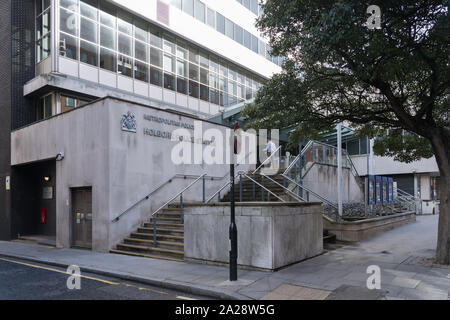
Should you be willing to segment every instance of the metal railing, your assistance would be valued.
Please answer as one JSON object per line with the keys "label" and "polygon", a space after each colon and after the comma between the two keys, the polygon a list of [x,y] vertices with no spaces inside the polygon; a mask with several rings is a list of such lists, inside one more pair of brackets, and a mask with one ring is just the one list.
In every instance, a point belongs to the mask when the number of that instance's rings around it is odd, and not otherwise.
{"label": "metal railing", "polygon": [[282,146],[279,146],[276,150],[276,151],[271,154],[266,160],[262,162],[260,166],[255,170],[253,171],[254,175],[256,173],[268,163],[272,160],[279,151],[281,154],[281,150]]}
{"label": "metal railing", "polygon": [[163,209],[179,197],[180,199],[180,222],[184,224],[183,205],[183,193],[185,192],[198,182],[198,181],[203,180],[203,202],[205,201],[204,196],[205,198],[205,178],[207,174],[205,173],[201,175],[186,187],[184,188],[171,198],[155,211],[151,214],[151,215],[153,222],[153,246],[156,247],[157,245],[157,222],[156,215]]}
{"label": "metal railing", "polygon": [[403,207],[415,212],[417,214],[421,214],[423,213],[422,204],[422,200],[419,198],[412,195],[401,189],[397,188],[397,197],[393,200],[398,202]]}

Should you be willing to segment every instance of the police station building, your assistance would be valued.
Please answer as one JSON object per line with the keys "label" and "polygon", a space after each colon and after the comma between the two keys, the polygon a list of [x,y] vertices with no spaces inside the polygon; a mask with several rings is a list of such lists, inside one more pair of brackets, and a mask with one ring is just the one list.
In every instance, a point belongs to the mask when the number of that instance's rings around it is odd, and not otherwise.
{"label": "police station building", "polygon": [[[202,163],[178,165],[171,160],[171,152],[181,138],[191,143],[193,147],[207,148],[211,143],[208,138],[192,139],[196,123],[201,123],[203,130],[214,129],[226,135],[226,126],[209,121],[226,109],[252,99],[263,82],[279,71],[283,59],[270,56],[270,48],[254,26],[259,10],[258,1],[177,0],[19,0],[0,2],[0,62],[0,108],[2,119],[0,130],[0,239],[34,239],[61,247],[86,247],[96,251],[107,252],[111,250],[176,193],[202,175],[206,178],[204,191],[207,197],[229,180],[229,166]],[[184,193],[185,201],[199,201],[206,196],[193,187]],[[181,128],[186,136],[173,139],[173,131]],[[167,238],[175,241],[177,236],[168,234]],[[169,212],[165,221],[171,221]]]}

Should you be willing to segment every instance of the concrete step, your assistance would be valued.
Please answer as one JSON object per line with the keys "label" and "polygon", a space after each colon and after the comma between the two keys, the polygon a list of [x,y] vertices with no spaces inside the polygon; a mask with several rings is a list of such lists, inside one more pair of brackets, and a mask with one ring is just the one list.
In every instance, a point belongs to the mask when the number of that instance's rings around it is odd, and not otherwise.
{"label": "concrete step", "polygon": [[157,255],[163,254],[169,256],[169,257],[174,256],[184,257],[184,251],[167,249],[161,248],[155,248],[150,246],[138,245],[121,243],[117,245],[117,249],[119,250],[126,251],[130,251],[144,253],[153,253]]}
{"label": "concrete step", "polygon": [[[156,245],[159,248],[175,250],[184,250],[184,243],[182,242],[165,241],[161,241],[157,240]],[[124,244],[153,247],[154,242],[153,240],[149,240],[133,238],[125,238],[124,240]]]}
{"label": "concrete step", "polygon": [[[162,227],[163,228],[178,228],[176,229],[184,228],[184,224],[180,223],[169,223],[159,222],[158,218],[157,220],[156,218],[156,224],[157,230]],[[144,222],[143,226],[146,227],[153,227],[154,225],[153,221],[151,222]]]}
{"label": "concrete step", "polygon": [[121,254],[133,256],[143,257],[155,259],[166,260],[180,262],[184,262],[184,259],[167,257],[158,255],[150,255],[137,252],[129,251],[119,250],[115,249],[117,250],[110,250],[110,253],[119,254]]}
{"label": "concrete step", "polygon": [[[156,232],[159,234],[166,234],[179,235],[184,234],[184,229],[176,229],[160,228],[156,228]],[[153,233],[153,227],[139,227],[138,230],[139,233]]]}
{"label": "concrete step", "polygon": [[[182,242],[184,241],[184,236],[179,236],[164,234],[158,234],[156,235],[157,239],[170,240]],[[132,238],[141,239],[153,239],[153,233],[144,233],[135,232],[131,233],[131,235]]]}
{"label": "concrete step", "polygon": [[[181,220],[181,216],[178,218],[169,217],[163,216],[159,216],[159,214],[156,218],[157,221],[170,222],[180,222]],[[150,217],[150,221],[152,222],[154,218],[152,217],[151,219]]]}

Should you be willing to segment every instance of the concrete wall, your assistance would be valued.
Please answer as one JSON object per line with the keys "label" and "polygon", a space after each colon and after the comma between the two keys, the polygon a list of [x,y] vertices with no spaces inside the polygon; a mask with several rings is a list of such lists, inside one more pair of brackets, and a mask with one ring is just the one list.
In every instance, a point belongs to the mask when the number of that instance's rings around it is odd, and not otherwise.
{"label": "concrete wall", "polygon": [[[238,231],[238,262],[239,266],[268,270],[275,270],[282,267],[320,254],[323,249],[323,242],[322,207],[320,203],[236,203],[236,223]],[[229,263],[229,238],[230,208],[228,204],[217,203],[209,205],[193,204],[187,204],[184,211],[185,219],[185,240],[184,244],[185,260],[194,261],[218,263]]]}
{"label": "concrete wall", "polygon": [[342,222],[338,223],[326,217],[323,218],[324,222],[323,227],[331,233],[336,235],[336,239],[341,241],[358,242],[384,232],[403,225],[417,221],[416,220],[416,215],[412,212],[409,212],[388,216],[351,222]]}
{"label": "concrete wall", "polygon": [[[174,179],[150,198],[131,210],[117,222],[112,222],[116,217],[176,174],[200,175],[206,173],[210,176],[218,177],[214,181],[208,180],[206,184],[206,195],[212,195],[228,178],[229,165],[188,164],[176,165],[171,161],[171,150],[179,142],[144,134],[144,128],[171,132],[178,127],[144,120],[144,114],[193,125],[195,118],[110,98],[106,98],[86,106],[12,132],[12,166],[47,159],[54,159],[59,152],[65,152],[65,160],[56,162],[57,247],[70,247],[71,219],[70,188],[92,186],[93,224],[93,250],[106,252],[131,232],[156,209],[193,181],[188,179]],[[137,124],[137,133],[127,132],[121,130],[121,118],[128,112],[134,113]],[[201,183],[184,195],[186,201],[198,201],[202,199]],[[226,127],[202,121],[203,129],[216,128],[224,134]],[[199,144],[189,144],[198,147],[203,151],[206,146]],[[246,170],[251,166],[241,166]]]}
{"label": "concrete wall", "polygon": [[[307,173],[303,179],[304,186],[315,192],[319,195],[333,202],[337,202],[337,166],[315,163]],[[364,190],[359,185],[355,177],[352,173],[350,169],[343,168],[343,202],[364,202]],[[311,194],[310,197],[310,201],[322,201]]]}

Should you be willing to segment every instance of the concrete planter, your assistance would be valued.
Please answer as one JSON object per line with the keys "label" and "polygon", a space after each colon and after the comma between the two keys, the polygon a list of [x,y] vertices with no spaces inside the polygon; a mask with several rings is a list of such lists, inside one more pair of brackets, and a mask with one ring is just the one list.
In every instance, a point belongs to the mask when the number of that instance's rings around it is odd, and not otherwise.
{"label": "concrete planter", "polygon": [[[323,250],[323,231],[322,208],[321,203],[236,203],[236,222],[238,230],[238,264],[243,267],[266,270],[275,270],[320,254]],[[225,264],[229,262],[229,254],[230,246],[229,239],[230,207],[229,203],[204,204],[186,204],[184,211],[184,219],[185,241],[184,246],[185,260],[190,261]]]}
{"label": "concrete planter", "polygon": [[336,235],[336,239],[342,241],[357,242],[371,237],[394,228],[416,221],[416,216],[414,212],[407,212],[405,213],[356,221],[337,222],[333,221],[326,217],[323,218],[324,222],[323,227],[331,233]]}

